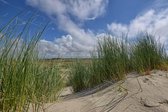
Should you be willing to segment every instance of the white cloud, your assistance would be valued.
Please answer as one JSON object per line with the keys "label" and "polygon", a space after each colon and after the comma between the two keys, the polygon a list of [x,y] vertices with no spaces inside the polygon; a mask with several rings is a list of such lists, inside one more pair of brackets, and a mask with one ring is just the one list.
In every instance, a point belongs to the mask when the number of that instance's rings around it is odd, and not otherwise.
{"label": "white cloud", "polygon": [[67,15],[69,14],[77,17],[78,19],[83,20],[91,19],[96,18],[101,15],[105,12],[106,5],[108,4],[108,0],[45,0],[47,1],[41,0],[27,0],[27,4],[32,5],[30,6],[41,8],[39,9],[45,12],[50,15],[56,15],[54,14],[60,15],[64,14]]}
{"label": "white cloud", "polygon": [[123,33],[128,33],[128,37],[131,38],[137,37],[136,36],[137,34],[141,32],[147,32],[153,34],[159,38],[160,38],[162,43],[164,43],[168,41],[167,36],[168,38],[168,30],[167,32],[168,24],[168,9],[156,10],[153,9],[149,10],[143,14],[139,15],[134,19],[130,21],[130,24],[126,25],[127,24],[117,23],[112,23],[107,25],[109,31],[116,35]]}
{"label": "white cloud", "polygon": [[[125,25],[118,23],[110,23],[112,24],[107,24],[107,29],[113,33],[114,35],[121,36],[123,32],[124,33],[127,33],[128,31],[127,25]],[[120,29],[120,30],[119,31],[119,29]]]}
{"label": "white cloud", "polygon": [[[45,54],[46,57],[50,57],[51,58],[60,56],[67,57],[71,57],[78,56],[85,57],[89,56],[89,52],[93,50],[95,46],[97,41],[97,37],[99,37],[106,34],[98,34],[98,35],[94,33],[90,30],[88,29],[84,29],[80,26],[78,24],[85,21],[95,19],[100,16],[104,14],[106,6],[107,6],[108,2],[108,0],[27,0],[27,4],[28,4],[39,9],[44,12],[56,23],[58,22],[59,28],[64,31],[67,32],[68,35],[63,36],[59,38],[55,38],[54,42],[45,40],[41,40],[39,43],[39,48],[42,54]],[[161,39],[161,42],[167,42],[168,32],[167,30],[168,26],[168,8],[165,8],[168,4],[167,0],[155,0],[155,2],[152,8],[154,9],[148,9],[152,7],[150,7],[142,13],[135,18],[131,20],[129,24],[125,24],[112,22],[112,23],[107,25],[107,29],[115,36],[121,36],[121,34],[126,33],[127,33],[129,38],[132,39],[137,36],[138,33],[143,32],[148,32],[154,34]],[[79,20],[77,24],[74,20],[75,17],[75,20]],[[74,17],[73,19],[70,17]]]}
{"label": "white cloud", "polygon": [[68,0],[66,3],[69,14],[70,13],[82,20],[89,19],[94,19],[99,16],[103,14],[105,11],[105,7],[108,1],[106,0],[75,0],[71,1],[73,0]]}
{"label": "white cloud", "polygon": [[[87,54],[94,49],[94,47],[96,44],[96,36],[93,32],[88,29],[85,30],[75,23],[71,18],[71,16],[76,17],[78,20],[83,21],[94,19],[95,19],[105,13],[105,8],[108,2],[108,0],[59,0],[27,0],[27,4],[28,4],[39,9],[47,14],[54,21],[59,23],[59,28],[68,33],[68,35],[67,36],[63,36],[60,38],[56,38],[54,42],[43,40],[40,41],[40,46],[42,46],[44,52],[50,52],[50,56],[48,57],[54,57],[54,55],[58,55],[60,53],[66,55],[66,54],[70,55],[70,52],[80,52],[84,54]],[[58,53],[53,53],[56,52]]]}
{"label": "white cloud", "polygon": [[49,58],[64,57],[70,58],[75,57],[88,57],[90,56],[90,52],[92,48],[93,50],[93,46],[89,48],[90,47],[86,48],[87,46],[81,44],[75,41],[73,43],[73,39],[71,35],[67,35],[65,36],[60,37],[62,38],[55,39],[55,41],[54,42],[45,40],[40,40],[38,44],[38,50],[40,54],[40,56]]}
{"label": "white cloud", "polygon": [[[55,41],[40,40],[38,44],[38,49],[40,50],[38,50],[40,54],[40,56],[50,58],[64,57],[68,58],[77,57],[90,57],[92,53],[96,53],[96,48],[93,46],[92,46],[86,50],[86,48],[87,46],[77,43],[73,43],[73,37],[71,35],[67,35],[65,36],[60,37],[62,38],[55,39]],[[99,39],[100,41],[104,38],[102,37],[107,37],[116,38],[111,35],[106,34],[104,33],[100,33],[102,34],[97,34],[95,38],[95,42],[97,42]],[[93,50],[90,50],[91,49]]]}

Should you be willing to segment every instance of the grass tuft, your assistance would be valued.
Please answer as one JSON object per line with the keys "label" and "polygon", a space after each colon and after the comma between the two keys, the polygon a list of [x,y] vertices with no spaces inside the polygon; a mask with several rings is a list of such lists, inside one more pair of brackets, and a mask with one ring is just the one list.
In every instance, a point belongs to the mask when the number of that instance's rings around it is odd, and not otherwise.
{"label": "grass tuft", "polygon": [[46,68],[38,63],[40,63],[40,60],[38,59],[37,44],[39,39],[43,33],[46,27],[47,26],[45,26],[37,31],[31,38],[25,37],[28,34],[30,25],[31,25],[32,18],[30,18],[27,22],[27,24],[22,28],[18,28],[18,24],[14,20],[13,24],[10,20],[10,24],[8,24],[1,29],[0,36],[0,111],[7,112],[11,111],[16,112],[27,112],[30,108],[30,104],[33,109],[34,112],[39,111],[40,107],[43,107],[43,104],[51,101],[56,100],[63,86],[63,79],[58,73],[58,68],[53,66],[52,68]]}
{"label": "grass tuft", "polygon": [[81,90],[82,89],[84,89],[89,88],[90,84],[91,76],[90,72],[90,68],[86,66],[86,65],[79,61],[78,61],[74,63],[71,69],[72,69],[70,74],[69,81],[70,84],[73,88],[75,92],[77,92]]}
{"label": "grass tuft", "polygon": [[125,41],[120,41],[116,39],[109,37],[108,38],[104,38],[104,40],[99,42],[97,49],[98,49],[98,54],[97,56],[93,56],[91,60],[91,64],[89,65],[84,65],[81,63],[77,62],[75,66],[72,69],[72,71],[70,75],[70,82],[74,89],[74,91],[80,91],[84,89],[93,87],[105,82],[105,81],[110,80],[116,81],[124,79],[128,69],[127,67],[128,59],[127,46]]}
{"label": "grass tuft", "polygon": [[153,69],[157,69],[161,67],[166,61],[166,52],[164,46],[155,39],[154,36],[147,34],[144,35],[140,38],[138,38],[137,43],[136,43],[132,46],[132,50],[131,59],[133,69],[139,72],[143,72],[152,70]]}
{"label": "grass tuft", "polygon": [[101,42],[99,42],[98,51],[98,60],[99,60],[98,64],[101,64],[101,67],[96,69],[102,69],[101,73],[102,73],[105,80],[115,80],[115,81],[124,79],[128,69],[127,67],[128,65],[128,61],[127,44],[125,40],[120,40],[115,38],[107,37]]}
{"label": "grass tuft", "polygon": [[144,74],[149,75],[151,70],[154,69],[168,70],[167,61],[167,55],[165,50],[164,45],[157,41],[156,41],[154,36],[148,34],[144,34],[141,38],[137,38],[139,39],[134,43],[128,44],[126,40],[122,38],[120,39],[113,38],[109,37],[104,37],[100,42],[99,40],[97,50],[97,55],[94,55],[91,59],[91,63],[86,65],[77,62],[75,66],[74,66],[70,75],[70,80],[71,84],[75,91],[80,91],[84,89],[91,88],[98,85],[110,80],[111,81],[117,81],[121,80],[125,78],[127,73],[131,71],[144,72]]}

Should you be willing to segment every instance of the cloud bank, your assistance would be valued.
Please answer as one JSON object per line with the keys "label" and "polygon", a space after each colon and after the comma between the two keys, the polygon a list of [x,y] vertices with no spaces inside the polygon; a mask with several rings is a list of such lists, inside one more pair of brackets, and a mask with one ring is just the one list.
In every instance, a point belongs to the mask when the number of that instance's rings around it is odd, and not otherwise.
{"label": "cloud bank", "polygon": [[[108,4],[108,0],[27,0],[27,4],[32,6],[33,7],[37,8],[43,12],[44,12],[56,23],[58,23],[60,29],[64,31],[68,34],[61,37],[57,37],[54,41],[40,40],[39,45],[39,52],[40,50],[42,56],[44,56],[44,54],[47,58],[60,57],[79,57],[88,57],[90,53],[95,47],[97,42],[97,38],[104,36],[106,34],[97,34],[93,33],[90,29],[86,29],[82,28],[79,24],[89,20],[93,20],[101,16],[106,12],[106,8]],[[144,12],[140,14],[139,14],[129,22],[129,24],[118,23],[114,22],[107,24],[107,32],[110,32],[111,35],[116,36],[120,36],[123,34],[128,34],[128,38],[130,39],[134,39],[137,35],[138,33],[143,32],[148,32],[153,34],[160,39],[161,42],[166,44],[167,46],[168,38],[167,40],[168,34],[168,30],[167,32],[168,24],[168,8],[165,6],[168,6],[167,0],[155,0],[154,5]]]}
{"label": "cloud bank", "polygon": [[68,35],[63,36],[59,38],[56,38],[54,42],[50,42],[46,40],[41,40],[39,43],[40,47],[39,47],[41,52],[42,50],[44,54],[48,54],[47,58],[48,57],[54,57],[57,55],[62,56],[60,55],[64,56],[67,54],[71,56],[72,55],[78,53],[76,54],[81,55],[85,54],[88,55],[88,52],[92,51],[94,47],[96,44],[96,36],[92,31],[88,29],[84,29],[78,25],[72,17],[76,18],[76,21],[83,22],[89,20],[93,20],[102,15],[105,13],[105,9],[107,4],[108,4],[108,0],[58,0],[27,0],[27,4],[28,4],[39,9],[44,12],[54,21],[59,23],[59,28],[64,31],[68,33]]}
{"label": "cloud bank", "polygon": [[158,11],[158,10],[151,9],[143,14],[136,17],[135,19],[131,20],[129,24],[115,23],[108,24],[107,27],[110,32],[115,35],[120,36],[121,34],[126,32],[127,33],[129,38],[131,39],[135,38],[138,33],[143,32],[147,32],[153,34],[160,39],[161,42],[167,44],[168,38],[168,30],[167,32],[168,26],[168,9],[163,9]]}

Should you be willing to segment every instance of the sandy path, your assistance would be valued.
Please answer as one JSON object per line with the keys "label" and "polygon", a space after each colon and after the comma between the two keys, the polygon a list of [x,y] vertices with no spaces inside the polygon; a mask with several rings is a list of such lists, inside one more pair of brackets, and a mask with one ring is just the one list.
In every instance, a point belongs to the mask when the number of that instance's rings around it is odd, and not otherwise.
{"label": "sandy path", "polygon": [[[48,112],[168,112],[168,81],[167,74],[166,72],[158,71],[151,71],[152,74],[148,76],[136,76],[138,75],[133,73],[128,75],[128,78],[124,81],[119,82],[112,85],[100,91],[93,94],[81,97],[78,97],[78,95],[70,95],[68,99],[61,100],[57,103],[53,104],[48,104],[46,107],[45,111]],[[49,107],[47,106],[50,105]]]}

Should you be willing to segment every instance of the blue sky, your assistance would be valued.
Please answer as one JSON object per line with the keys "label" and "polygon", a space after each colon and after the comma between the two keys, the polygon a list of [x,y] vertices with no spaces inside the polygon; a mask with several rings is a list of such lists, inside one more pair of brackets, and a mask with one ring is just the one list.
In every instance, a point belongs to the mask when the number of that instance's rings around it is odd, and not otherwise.
{"label": "blue sky", "polygon": [[24,25],[26,20],[33,12],[37,11],[38,13],[35,19],[32,24],[32,30],[41,26],[44,22],[50,21],[50,23],[39,43],[40,47],[40,52],[49,58],[58,57],[58,56],[67,57],[80,56],[85,57],[89,56],[90,52],[94,50],[97,42],[97,38],[101,37],[108,34],[115,38],[119,37],[124,33],[128,33],[129,38],[132,39],[140,32],[146,31],[152,33],[161,38],[162,42],[167,44],[167,40],[168,34],[167,32],[168,28],[168,0],[0,0],[0,23],[3,24],[5,23],[22,10],[26,10],[23,16],[19,16],[19,20],[21,21],[21,25]]}

